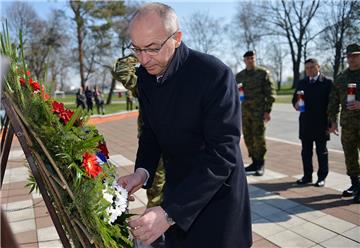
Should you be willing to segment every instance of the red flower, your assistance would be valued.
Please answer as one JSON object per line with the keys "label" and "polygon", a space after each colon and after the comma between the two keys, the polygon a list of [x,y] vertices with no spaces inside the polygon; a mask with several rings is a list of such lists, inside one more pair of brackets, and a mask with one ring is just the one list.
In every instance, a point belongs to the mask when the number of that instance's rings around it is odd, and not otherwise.
{"label": "red flower", "polygon": [[31,72],[30,71],[26,71],[28,72],[26,73],[29,78],[31,74]]}
{"label": "red flower", "polygon": [[37,82],[33,82],[31,78],[30,79],[30,85],[35,93],[35,91],[39,91],[40,89],[40,84]]}
{"label": "red flower", "polygon": [[65,123],[63,124],[67,124],[68,122],[71,118],[74,113],[73,111],[67,109],[65,110],[60,113],[59,114],[60,119]]}
{"label": "red flower", "polygon": [[26,85],[26,80],[25,79],[21,77],[19,80],[21,85],[24,86]]}
{"label": "red flower", "polygon": [[85,168],[86,171],[88,175],[93,177],[95,178],[98,174],[102,172],[102,167],[100,167],[97,161],[97,160],[96,156],[88,153],[85,153],[83,156],[83,164],[82,164]]}
{"label": "red flower", "polygon": [[98,147],[103,155],[108,159],[109,159],[109,152],[108,150],[105,142],[99,142]]}
{"label": "red flower", "polygon": [[63,103],[58,103],[60,102],[53,101],[52,104],[52,112],[57,113],[59,114],[65,110],[64,105]]}
{"label": "red flower", "polygon": [[45,91],[42,91],[41,94],[42,98],[46,101],[47,101],[51,98],[50,97]]}

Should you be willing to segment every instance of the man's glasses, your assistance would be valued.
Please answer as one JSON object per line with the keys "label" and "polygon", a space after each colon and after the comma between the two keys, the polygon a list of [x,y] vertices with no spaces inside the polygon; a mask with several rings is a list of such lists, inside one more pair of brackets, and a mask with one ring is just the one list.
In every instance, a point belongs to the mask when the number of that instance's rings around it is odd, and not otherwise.
{"label": "man's glasses", "polygon": [[178,32],[178,30],[177,30],[169,36],[165,41],[161,43],[159,48],[146,48],[142,49],[135,47],[131,44],[130,44],[128,48],[133,51],[136,55],[140,55],[142,51],[143,52],[151,56],[153,56],[157,55],[168,40]]}

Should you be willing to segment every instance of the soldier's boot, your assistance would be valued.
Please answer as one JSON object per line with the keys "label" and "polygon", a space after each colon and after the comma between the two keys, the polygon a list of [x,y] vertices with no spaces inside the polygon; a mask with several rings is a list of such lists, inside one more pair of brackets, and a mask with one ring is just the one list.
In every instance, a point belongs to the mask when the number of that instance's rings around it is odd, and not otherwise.
{"label": "soldier's boot", "polygon": [[353,201],[354,203],[358,203],[359,205],[360,201],[360,184],[359,177],[355,177],[357,178],[357,185],[354,190],[354,196]]}
{"label": "soldier's boot", "polygon": [[257,168],[256,160],[253,159],[253,161],[250,165],[245,168],[245,171],[248,172],[256,172]]}
{"label": "soldier's boot", "polygon": [[359,204],[360,202],[360,188],[358,188],[358,189],[354,196],[353,201],[355,203]]}
{"label": "soldier's boot", "polygon": [[256,160],[257,166],[257,168],[255,172],[255,176],[263,176],[265,171],[264,164],[264,160],[258,160],[257,162]]}
{"label": "soldier's boot", "polygon": [[357,176],[352,176],[350,177],[351,181],[351,186],[347,189],[343,191],[342,196],[345,197],[352,197],[358,190],[359,180]]}

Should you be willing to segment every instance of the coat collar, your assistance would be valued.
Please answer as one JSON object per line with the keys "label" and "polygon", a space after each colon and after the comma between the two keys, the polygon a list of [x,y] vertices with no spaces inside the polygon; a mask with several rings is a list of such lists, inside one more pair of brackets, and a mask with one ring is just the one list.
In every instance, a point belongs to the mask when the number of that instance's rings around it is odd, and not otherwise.
{"label": "coat collar", "polygon": [[175,49],[175,53],[172,59],[160,81],[158,84],[161,85],[163,84],[175,74],[185,62],[187,59],[189,53],[189,49],[182,41],[179,47]]}
{"label": "coat collar", "polygon": [[[324,77],[321,73],[319,74],[318,75],[314,77],[315,81],[315,83],[319,81],[319,82],[323,82],[324,81]],[[308,82],[310,82],[310,77],[306,78],[308,79]]]}

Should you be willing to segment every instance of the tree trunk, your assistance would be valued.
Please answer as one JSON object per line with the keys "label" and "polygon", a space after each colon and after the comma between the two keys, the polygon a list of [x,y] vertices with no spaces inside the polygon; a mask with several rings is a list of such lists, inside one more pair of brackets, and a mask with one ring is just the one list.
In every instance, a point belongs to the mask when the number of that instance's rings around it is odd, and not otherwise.
{"label": "tree trunk", "polygon": [[[78,51],[79,65],[80,71],[81,85],[84,90],[85,88],[85,81],[84,72],[83,55],[83,50],[82,45],[83,41],[82,32],[82,28],[79,23],[77,26],[77,31],[78,47]],[[77,16],[76,18],[78,18]]]}
{"label": "tree trunk", "polygon": [[107,104],[111,104],[112,97],[114,89],[116,84],[116,81],[113,77],[112,80],[109,94],[107,100],[106,104],[109,105]]}
{"label": "tree trunk", "polygon": [[300,78],[300,59],[296,60],[298,61],[295,61],[294,65],[293,76],[294,76],[293,85],[290,87],[293,89],[295,89]]}
{"label": "tree trunk", "polygon": [[336,77],[338,73],[340,68],[341,58],[342,42],[337,42],[335,46],[335,53],[334,62],[333,71],[334,69],[333,75],[333,79],[335,79],[335,77]]}

